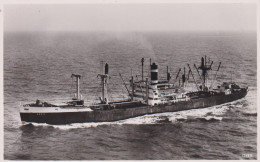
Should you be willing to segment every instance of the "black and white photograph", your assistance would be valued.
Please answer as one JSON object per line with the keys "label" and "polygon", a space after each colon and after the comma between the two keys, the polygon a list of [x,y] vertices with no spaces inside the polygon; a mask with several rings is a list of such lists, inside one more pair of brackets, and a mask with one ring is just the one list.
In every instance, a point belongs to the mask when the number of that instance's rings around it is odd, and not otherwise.
{"label": "black and white photograph", "polygon": [[180,1],[159,0],[147,1],[74,1],[29,1],[13,1],[12,3],[4,2],[1,9],[3,28],[3,54],[2,58],[3,66],[3,131],[3,160],[55,160],[63,161],[79,160],[83,161],[94,160],[257,160],[257,15],[259,4],[257,0],[227,1],[214,0],[192,1],[188,0]]}

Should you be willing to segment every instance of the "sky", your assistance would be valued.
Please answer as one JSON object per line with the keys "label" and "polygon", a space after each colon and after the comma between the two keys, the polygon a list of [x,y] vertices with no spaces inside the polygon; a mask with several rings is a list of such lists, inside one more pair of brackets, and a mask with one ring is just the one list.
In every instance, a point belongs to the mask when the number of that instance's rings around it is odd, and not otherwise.
{"label": "sky", "polygon": [[171,4],[111,4],[19,4],[4,4],[4,31],[257,31],[257,20],[256,16],[257,12],[257,8],[256,4],[251,3],[209,3],[183,4],[179,3]]}

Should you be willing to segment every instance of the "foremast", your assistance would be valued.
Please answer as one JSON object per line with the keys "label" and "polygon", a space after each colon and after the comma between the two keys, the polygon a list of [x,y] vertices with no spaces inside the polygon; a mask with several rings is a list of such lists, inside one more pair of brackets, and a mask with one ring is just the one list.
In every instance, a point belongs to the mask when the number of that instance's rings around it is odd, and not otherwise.
{"label": "foremast", "polygon": [[108,64],[106,63],[104,67],[104,63],[105,62],[101,61],[101,71],[99,75],[98,73],[98,76],[101,80],[101,97],[100,99],[101,103],[107,104],[108,102],[107,98],[104,96],[107,94],[105,94],[107,91],[107,81],[109,77],[109,76],[108,72],[109,68]]}
{"label": "foremast", "polygon": [[200,69],[202,72],[202,91],[208,91],[208,87],[206,85],[208,73],[209,70],[212,70],[211,67],[213,63],[213,62],[212,60],[211,64],[207,64],[206,55],[204,60],[204,57],[201,58],[201,66],[197,69]]}
{"label": "foremast", "polygon": [[76,94],[75,98],[72,99],[79,100],[81,99],[80,92],[80,83],[81,75],[77,74],[72,74],[71,76],[72,80],[74,78],[76,78],[76,82],[75,80],[76,84]]}

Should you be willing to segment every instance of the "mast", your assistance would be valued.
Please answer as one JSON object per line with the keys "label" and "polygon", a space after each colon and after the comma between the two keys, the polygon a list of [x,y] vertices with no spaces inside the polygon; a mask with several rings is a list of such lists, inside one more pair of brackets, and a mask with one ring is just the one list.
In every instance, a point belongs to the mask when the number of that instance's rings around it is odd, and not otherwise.
{"label": "mast", "polygon": [[203,80],[196,65],[195,63],[194,65],[195,69],[196,69],[199,76],[201,80],[202,82]]}
{"label": "mast", "polygon": [[131,80],[130,80],[131,94],[129,91],[129,96],[131,97],[131,101],[135,100],[134,99],[134,91],[135,87],[133,86],[135,86],[133,76],[133,71],[131,67]]}
{"label": "mast", "polygon": [[142,67],[142,83],[143,81],[143,70],[144,62],[144,58],[141,59]]}
{"label": "mast", "polygon": [[192,76],[198,90],[199,90],[199,88],[195,79],[192,72],[190,67],[189,64],[187,64],[189,68],[189,70]]}
{"label": "mast", "polygon": [[[217,75],[221,65],[221,62],[220,62],[217,70],[214,78],[210,86],[211,89],[213,85],[213,84],[216,79]],[[231,74],[232,74],[232,73],[231,72]]]}
{"label": "mast", "polygon": [[186,81],[186,77],[185,68],[184,66],[184,72],[182,76],[182,86],[184,87]]}
{"label": "mast", "polygon": [[171,78],[171,76],[169,72],[168,71],[168,65],[167,67],[167,81],[169,82]]}
{"label": "mast", "polygon": [[211,67],[213,63],[213,60],[210,65],[207,65],[206,57],[205,55],[205,60],[202,56],[201,61],[201,65],[198,69],[202,70],[202,80],[203,78],[202,83],[202,89],[203,91],[207,91],[206,83],[207,77],[206,79],[209,70],[211,70]]}
{"label": "mast", "polygon": [[98,74],[98,75],[101,79],[101,92],[102,90],[101,95],[102,99],[101,97],[101,102],[106,103],[107,101],[105,97],[105,93],[107,86],[107,78],[109,77],[108,73],[109,67],[107,63],[105,65],[105,74],[103,68],[104,68],[103,66],[104,62],[102,60],[101,62],[101,74]]}
{"label": "mast", "polygon": [[81,75],[77,74],[72,74],[71,77],[74,78],[75,76],[76,80],[76,98],[74,99],[79,100],[80,100],[80,81],[79,81],[81,77]]}
{"label": "mast", "polygon": [[166,75],[167,81],[169,81],[168,78],[168,67],[167,65],[167,70]]}
{"label": "mast", "polygon": [[131,96],[131,101],[133,101],[134,95],[134,83],[133,76],[131,76],[131,86],[132,88],[131,93],[132,91]]}
{"label": "mast", "polygon": [[146,78],[146,84],[145,82],[146,86],[146,96],[145,100],[148,105],[149,92],[149,89],[148,78]]}
{"label": "mast", "polygon": [[180,68],[177,74],[174,82],[173,85],[176,83],[177,79],[179,76],[179,74],[181,70],[181,68]]}
{"label": "mast", "polygon": [[131,96],[131,94],[127,87],[126,83],[125,82],[122,77],[121,73],[119,73],[119,75],[124,84],[125,87],[129,95]]}

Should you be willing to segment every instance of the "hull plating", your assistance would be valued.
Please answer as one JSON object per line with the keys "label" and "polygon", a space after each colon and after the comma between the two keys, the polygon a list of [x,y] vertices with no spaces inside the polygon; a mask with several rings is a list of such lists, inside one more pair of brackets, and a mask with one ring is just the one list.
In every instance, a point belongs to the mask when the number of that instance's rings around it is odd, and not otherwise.
{"label": "hull plating", "polygon": [[30,113],[20,112],[21,118],[22,121],[29,122],[43,123],[52,124],[65,124],[74,123],[97,122],[108,122],[120,120],[149,114],[161,113],[166,112],[172,112],[192,109],[203,108],[218,105],[225,103],[234,101],[242,98],[246,96],[247,92],[246,90],[238,93],[227,95],[217,96],[213,96],[204,98],[192,99],[190,101],[186,101],[175,103],[171,105],[144,106],[140,107],[132,108],[128,108],[108,110],[91,111],[69,112],[62,112],[50,113],[52,112],[44,113]]}

